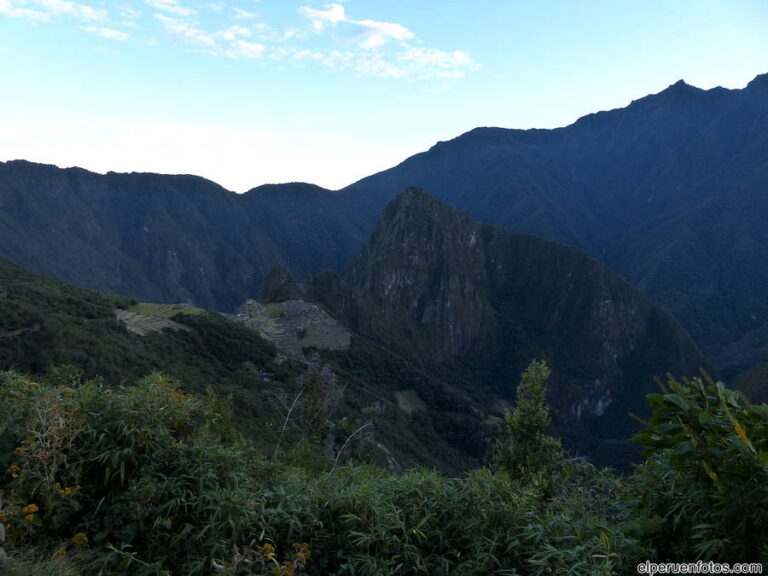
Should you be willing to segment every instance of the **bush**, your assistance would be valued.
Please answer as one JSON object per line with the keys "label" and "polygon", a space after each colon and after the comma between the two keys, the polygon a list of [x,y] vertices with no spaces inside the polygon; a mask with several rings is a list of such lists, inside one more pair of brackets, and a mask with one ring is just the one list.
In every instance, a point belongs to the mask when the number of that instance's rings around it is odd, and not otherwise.
{"label": "bush", "polygon": [[633,487],[637,497],[631,502],[636,518],[630,527],[630,533],[641,537],[656,557],[683,560],[697,559],[739,562],[768,560],[768,405],[753,406],[738,392],[728,390],[723,383],[704,378],[680,381],[670,378],[660,394],[648,395],[652,416],[645,429],[634,438],[645,447],[646,462],[638,469]]}
{"label": "bush", "polygon": [[5,509],[9,538],[15,546],[32,544],[65,554],[71,547],[91,545],[113,553],[99,556],[105,568],[129,570],[133,574],[153,574],[165,571],[176,574],[209,574],[214,561],[226,561],[246,537],[257,518],[259,474],[265,465],[259,454],[243,445],[232,424],[231,412],[218,397],[200,398],[180,393],[174,384],[158,373],[125,390],[105,389],[94,382],[51,385],[34,382],[17,374],[5,373],[0,386],[0,435],[4,449],[3,460],[9,463],[2,483],[7,492]]}

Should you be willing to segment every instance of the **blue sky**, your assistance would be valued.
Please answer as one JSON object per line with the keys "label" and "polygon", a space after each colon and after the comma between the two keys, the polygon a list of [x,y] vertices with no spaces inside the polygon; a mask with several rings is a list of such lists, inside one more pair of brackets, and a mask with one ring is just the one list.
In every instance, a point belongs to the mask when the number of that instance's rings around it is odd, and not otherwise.
{"label": "blue sky", "polygon": [[266,182],[309,181],[336,189],[479,125],[521,128],[563,126],[588,113],[627,105],[632,100],[660,90],[681,78],[696,86],[741,88],[757,74],[768,72],[768,3],[764,0],[558,0],[386,0],[304,1],[285,0],[0,0],[0,161],[21,158],[65,166],[78,165],[97,171],[147,171],[200,174],[238,192]]}

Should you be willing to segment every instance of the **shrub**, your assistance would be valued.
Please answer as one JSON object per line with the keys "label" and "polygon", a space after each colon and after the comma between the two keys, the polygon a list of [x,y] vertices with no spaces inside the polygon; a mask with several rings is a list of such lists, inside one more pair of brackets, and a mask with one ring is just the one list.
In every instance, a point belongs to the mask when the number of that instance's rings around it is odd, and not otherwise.
{"label": "shrub", "polygon": [[635,519],[629,531],[642,538],[657,557],[685,560],[696,559],[728,561],[768,561],[768,405],[752,406],[740,393],[727,389],[723,383],[704,378],[680,381],[670,377],[666,385],[660,384],[663,393],[648,395],[652,415],[646,428],[634,438],[645,447],[646,461],[638,470],[633,487],[637,496],[632,502]]}
{"label": "shrub", "polygon": [[133,574],[177,573],[182,574],[209,574],[214,561],[225,561],[249,534],[257,518],[259,484],[258,477],[264,465],[260,455],[243,444],[232,425],[231,412],[218,397],[200,398],[180,393],[174,383],[158,373],[146,378],[133,387],[121,390],[105,389],[94,382],[51,385],[38,383],[8,372],[0,385],[0,436],[8,464],[3,481],[6,494],[10,540],[16,545],[33,544],[57,551],[65,541],[113,551],[100,557],[104,568],[128,570]]}

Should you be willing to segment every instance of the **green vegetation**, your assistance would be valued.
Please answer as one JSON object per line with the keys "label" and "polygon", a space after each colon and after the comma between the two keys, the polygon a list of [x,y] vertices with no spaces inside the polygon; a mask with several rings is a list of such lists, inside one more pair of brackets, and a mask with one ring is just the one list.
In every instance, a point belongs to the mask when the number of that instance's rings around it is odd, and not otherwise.
{"label": "green vegetation", "polygon": [[[525,372],[517,407],[507,416],[507,429],[497,441],[495,469],[480,468],[454,479],[420,468],[396,474],[368,465],[345,465],[332,470],[315,470],[263,455],[238,434],[228,402],[210,393],[204,397],[185,394],[169,379],[156,373],[125,389],[109,389],[93,381],[82,382],[66,370],[43,382],[10,371],[0,374],[0,513],[7,532],[5,574],[134,574],[139,576],[196,574],[251,575],[477,575],[615,575],[633,573],[636,563],[649,559],[677,560],[766,561],[766,448],[768,444],[768,406],[750,406],[720,383],[670,380],[662,394],[650,396],[654,415],[638,438],[648,449],[648,461],[630,478],[569,460],[552,439],[547,450],[527,456],[546,435],[547,408],[540,400],[548,368],[538,361]],[[527,422],[537,429],[532,436],[517,426]],[[531,481],[545,473],[548,482]]]}
{"label": "green vegetation", "polygon": [[522,380],[516,391],[516,400],[514,410],[505,414],[506,427],[504,433],[497,441],[494,451],[494,459],[497,467],[516,477],[528,478],[548,493],[554,491],[559,485],[559,477],[564,471],[564,454],[559,440],[546,433],[551,423],[546,397],[547,393],[546,382],[552,372],[545,362],[534,360],[522,375]]}
{"label": "green vegetation", "polygon": [[680,382],[671,378],[660,394],[649,395],[649,401],[654,413],[646,428],[635,439],[646,447],[647,462],[640,467],[635,477],[640,497],[634,504],[636,517],[633,526],[638,534],[648,539],[660,557],[734,557],[754,561],[768,559],[768,405],[750,405],[741,393],[726,389],[722,382],[699,379]]}
{"label": "green vegetation", "polygon": [[203,309],[192,306],[188,304],[168,304],[146,303],[143,302],[129,307],[128,310],[142,315],[166,318],[171,318],[178,314],[183,314],[196,315],[206,313]]}
{"label": "green vegetation", "polygon": [[164,331],[141,336],[129,332],[115,316],[115,309],[138,307],[141,314],[164,315],[175,309],[174,305],[137,304],[131,300],[76,288],[26,271],[0,259],[0,369],[10,369],[46,377],[55,367],[70,366],[85,379],[100,378],[111,387],[131,385],[147,374],[160,370],[184,383],[185,392],[204,393],[209,386],[222,395],[231,395],[237,419],[246,435],[265,446],[271,441],[274,429],[282,423],[282,416],[274,410],[272,399],[279,391],[292,390],[294,381],[304,369],[289,362],[278,363],[274,347],[254,333],[213,313],[194,314],[188,307],[173,316],[173,320],[190,328],[186,331]]}
{"label": "green vegetation", "polygon": [[[173,305],[138,304],[131,300],[77,288],[30,272],[0,259],[0,369],[10,369],[48,379],[63,366],[69,366],[84,379],[100,378],[109,387],[129,386],[151,372],[161,371],[182,384],[184,391],[201,394],[209,387],[219,394],[231,397],[239,429],[267,455],[279,441],[286,456],[306,439],[326,436],[329,455],[337,451],[350,433],[368,422],[373,422],[346,447],[339,462],[367,451],[366,459],[386,465],[388,454],[374,448],[377,441],[388,448],[398,464],[404,467],[426,465],[456,474],[478,463],[476,458],[486,447],[472,417],[455,412],[455,405],[467,405],[466,396],[459,396],[443,383],[443,378],[371,341],[356,338],[349,353],[329,353],[313,367],[279,359],[273,346],[257,334],[215,313],[177,314],[171,318],[191,330],[166,330],[141,336],[130,332],[115,316],[116,308],[135,310],[146,315],[165,315],[177,308]],[[296,411],[285,421],[291,403],[312,378],[312,370],[322,372],[327,363],[338,376],[336,385],[327,388],[334,398],[334,423],[322,429],[309,429],[301,414],[308,409],[311,394],[301,394]],[[416,388],[433,409],[409,416],[391,404],[393,381],[406,388]]]}
{"label": "green vegetation", "polygon": [[282,314],[282,306],[278,303],[268,303],[265,305],[265,309],[268,316],[272,318],[279,318]]}
{"label": "green vegetation", "polygon": [[[306,366],[278,361],[274,349],[255,334],[213,313],[173,315],[190,330],[152,333],[144,337],[129,333],[115,318],[115,309],[136,305],[128,300],[79,290],[0,262],[0,461],[0,518],[6,535],[4,576],[137,574],[142,575],[476,575],[615,575],[631,573],[640,560],[768,561],[768,406],[753,406],[721,384],[698,379],[669,382],[649,398],[652,415],[637,439],[646,448],[646,462],[628,477],[571,459],[551,431],[546,385],[551,371],[545,362],[533,362],[523,374],[513,410],[507,413],[500,435],[466,414],[480,408],[467,395],[462,373],[435,372],[370,340],[356,338],[350,351],[333,353]],[[392,389],[415,390],[428,408],[407,413],[390,405]],[[492,463],[480,455],[493,451]]]}

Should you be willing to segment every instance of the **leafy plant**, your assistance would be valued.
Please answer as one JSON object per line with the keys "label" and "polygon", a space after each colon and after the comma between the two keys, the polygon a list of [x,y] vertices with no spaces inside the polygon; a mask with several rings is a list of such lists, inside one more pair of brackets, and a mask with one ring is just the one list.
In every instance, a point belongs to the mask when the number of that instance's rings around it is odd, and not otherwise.
{"label": "leafy plant", "polygon": [[768,420],[768,405],[751,406],[741,393],[727,389],[723,383],[704,378],[678,380],[670,377],[666,384],[660,383],[661,393],[648,395],[648,399],[653,412],[646,428],[634,438],[645,447],[646,461],[638,470],[633,487],[637,495],[632,503],[635,517],[629,532],[640,536],[659,557],[729,561],[768,560]]}

